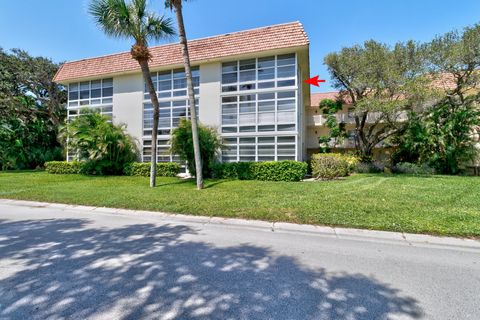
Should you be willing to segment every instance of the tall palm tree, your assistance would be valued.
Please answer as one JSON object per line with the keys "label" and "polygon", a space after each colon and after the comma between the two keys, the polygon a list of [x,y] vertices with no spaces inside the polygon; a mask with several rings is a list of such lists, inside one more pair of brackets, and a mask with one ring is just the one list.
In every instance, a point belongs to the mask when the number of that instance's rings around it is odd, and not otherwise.
{"label": "tall palm tree", "polygon": [[94,18],[98,26],[109,36],[119,38],[133,39],[134,41],[130,51],[132,58],[136,60],[140,65],[153,107],[153,124],[152,135],[151,160],[150,187],[155,187],[156,183],[156,170],[157,138],[159,118],[159,104],[156,92],[152,80],[148,63],[151,58],[151,54],[148,47],[148,42],[151,40],[158,41],[173,35],[175,33],[173,28],[171,19],[158,16],[154,13],[147,11],[147,0],[133,0],[129,2],[125,0],[92,0],[89,7],[89,12]]}
{"label": "tall palm tree", "polygon": [[165,0],[165,7],[171,10],[175,10],[179,36],[182,52],[187,83],[187,87],[192,128],[192,134],[194,149],[195,165],[197,189],[203,189],[204,185],[203,183],[202,162],[199,139],[197,117],[195,106],[195,99],[189,54],[188,49],[186,33],[183,19],[182,6],[182,0]]}

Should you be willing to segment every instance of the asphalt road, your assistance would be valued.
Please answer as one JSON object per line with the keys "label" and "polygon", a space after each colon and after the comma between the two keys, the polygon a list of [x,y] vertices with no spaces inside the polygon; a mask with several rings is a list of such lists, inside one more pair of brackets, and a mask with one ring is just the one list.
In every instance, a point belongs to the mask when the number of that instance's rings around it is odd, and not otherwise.
{"label": "asphalt road", "polygon": [[109,213],[52,207],[11,205],[2,201],[0,205],[0,319],[350,319],[480,319],[480,250],[476,248],[422,245],[364,237],[345,239],[310,232],[277,230],[238,224],[206,223],[204,219],[189,219],[142,213]]}

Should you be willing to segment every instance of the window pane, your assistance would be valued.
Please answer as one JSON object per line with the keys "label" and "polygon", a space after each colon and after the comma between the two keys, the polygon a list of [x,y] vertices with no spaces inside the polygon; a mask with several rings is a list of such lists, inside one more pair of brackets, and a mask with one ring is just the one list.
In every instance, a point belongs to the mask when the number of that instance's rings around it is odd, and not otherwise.
{"label": "window pane", "polygon": [[104,97],[108,97],[113,95],[113,88],[111,87],[107,87],[109,88],[103,88],[102,91],[102,96]]}
{"label": "window pane", "polygon": [[287,124],[285,125],[278,125],[277,128],[278,131],[295,131],[295,125],[293,124]]}
{"label": "window pane", "polygon": [[258,143],[273,143],[275,142],[275,138],[273,137],[258,137]]}
{"label": "window pane", "polygon": [[271,100],[273,101],[264,101],[258,102],[258,112],[273,111],[275,110],[275,101]]}
{"label": "window pane", "polygon": [[226,74],[222,74],[222,82],[223,84],[236,83],[238,81],[237,74],[238,73],[228,73]]}
{"label": "window pane", "polygon": [[259,124],[274,123],[275,117],[275,113],[273,112],[271,113],[259,113],[258,116],[258,122]]}
{"label": "window pane", "polygon": [[237,124],[237,115],[235,114],[229,114],[225,115],[222,115],[222,124],[225,125],[233,125]]}
{"label": "window pane", "polygon": [[295,100],[293,99],[289,99],[291,100],[283,100],[277,101],[277,107],[278,111],[295,110]]}
{"label": "window pane", "polygon": [[246,84],[240,85],[240,89],[241,91],[250,90],[254,90],[256,87],[257,86],[253,83],[249,84]]}
{"label": "window pane", "polygon": [[253,70],[251,71],[241,71],[240,74],[240,82],[255,81],[255,71]]}
{"label": "window pane", "polygon": [[91,84],[91,89],[97,89],[101,88],[102,84],[102,81],[100,80],[94,80],[96,81],[92,81]]}
{"label": "window pane", "polygon": [[172,88],[172,86],[171,81],[167,80],[169,81],[161,81],[159,82],[159,86],[158,90],[160,91],[164,91],[171,90]]}
{"label": "window pane", "polygon": [[240,103],[239,108],[239,112],[242,113],[255,112],[256,110],[256,108],[255,103]]}
{"label": "window pane", "polygon": [[277,143],[295,143],[295,136],[279,136],[281,137],[277,137]]}
{"label": "window pane", "polygon": [[237,127],[222,127],[222,132],[225,133],[233,133],[237,132]]}
{"label": "window pane", "polygon": [[235,62],[223,63],[222,66],[222,72],[224,73],[229,72],[233,72],[238,70],[238,66],[236,60]]}
{"label": "window pane", "polygon": [[262,82],[258,84],[258,89],[274,88],[273,87],[275,86],[275,82],[271,81],[273,82]]}
{"label": "window pane", "polygon": [[244,95],[240,96],[240,101],[254,101],[256,96],[255,95],[255,94],[251,95]]}
{"label": "window pane", "polygon": [[77,91],[72,91],[70,92],[69,93],[69,100],[75,100],[79,99],[79,92]]}
{"label": "window pane", "polygon": [[261,93],[263,94],[258,94],[258,100],[271,100],[275,99],[275,93]]}
{"label": "window pane", "polygon": [[255,138],[253,137],[241,137],[239,143],[242,144],[255,144]]}
{"label": "window pane", "polygon": [[111,78],[107,78],[109,79],[103,79],[102,82],[102,87],[113,87],[113,79]]}
{"label": "window pane", "polygon": [[240,127],[240,132],[254,132],[255,130],[255,126],[244,126]]}
{"label": "window pane", "polygon": [[181,89],[186,88],[187,85],[186,80],[185,78],[181,79],[174,79],[173,84],[173,88],[176,89]]}
{"label": "window pane", "polygon": [[239,122],[241,125],[244,124],[255,124],[255,114],[240,114],[239,117]]}
{"label": "window pane", "polygon": [[275,131],[275,125],[262,125],[260,126],[259,124],[258,129],[259,133],[260,132]]}
{"label": "window pane", "polygon": [[278,67],[277,74],[277,78],[283,78],[294,77],[295,75],[295,66],[286,66],[282,67]]}
{"label": "window pane", "polygon": [[279,92],[277,93],[277,97],[278,99],[287,98],[294,98],[295,96],[295,91],[286,91],[284,92]]}
{"label": "window pane", "polygon": [[92,89],[91,92],[91,98],[97,98],[101,97],[101,89]]}
{"label": "window pane", "polygon": [[279,87],[294,86],[295,84],[295,80],[283,80],[281,81],[277,81],[277,86]]}
{"label": "window pane", "polygon": [[256,65],[256,60],[254,59],[249,59],[247,60],[241,60],[240,63],[240,70],[250,70],[255,69]]}
{"label": "window pane", "polygon": [[286,55],[279,55],[277,58],[277,65],[279,66],[290,65],[294,65],[295,63],[295,54],[288,54]]}
{"label": "window pane", "polygon": [[158,77],[158,78],[160,81],[165,80],[171,80],[171,71],[161,71],[163,72],[159,72]]}
{"label": "window pane", "polygon": [[237,96],[228,96],[226,97],[222,97],[222,103],[237,102]]}
{"label": "window pane", "polygon": [[228,92],[237,91],[238,89],[238,87],[236,86],[223,86],[222,88],[222,92]]}
{"label": "window pane", "polygon": [[259,58],[258,61],[258,68],[274,67],[275,63],[275,57],[266,57],[264,58]]}
{"label": "window pane", "polygon": [[223,105],[222,108],[222,114],[237,114],[237,106],[236,104],[234,105]]}
{"label": "window pane", "polygon": [[259,69],[258,72],[258,80],[262,80],[273,79],[275,76],[275,69],[273,68],[266,68],[264,69]]}
{"label": "window pane", "polygon": [[277,121],[283,123],[294,123],[295,121],[295,112],[278,112],[277,115]]}

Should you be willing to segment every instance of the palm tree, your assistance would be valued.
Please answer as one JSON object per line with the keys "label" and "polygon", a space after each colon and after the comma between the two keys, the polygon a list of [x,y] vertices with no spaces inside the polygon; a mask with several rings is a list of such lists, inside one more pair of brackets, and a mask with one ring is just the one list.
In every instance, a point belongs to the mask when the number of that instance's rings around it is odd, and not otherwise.
{"label": "palm tree", "polygon": [[193,145],[194,145],[195,167],[196,175],[197,189],[203,189],[203,183],[202,162],[199,139],[197,117],[195,106],[195,98],[191,70],[190,59],[188,50],[187,39],[184,24],[182,10],[182,0],[165,0],[165,7],[175,10],[178,27],[178,31],[183,58],[186,77],[190,111],[191,117]]}
{"label": "palm tree", "polygon": [[131,48],[130,52],[133,59],[137,60],[141,68],[153,107],[153,124],[152,137],[151,160],[150,187],[155,187],[156,183],[156,169],[157,139],[159,116],[159,104],[156,92],[152,80],[148,63],[151,58],[151,54],[148,48],[148,41],[152,40],[157,41],[168,37],[174,34],[171,19],[157,16],[156,14],[147,11],[147,0],[133,0],[129,3],[124,0],[92,0],[89,7],[89,12],[94,18],[98,26],[109,36],[119,38],[133,39],[134,43]]}

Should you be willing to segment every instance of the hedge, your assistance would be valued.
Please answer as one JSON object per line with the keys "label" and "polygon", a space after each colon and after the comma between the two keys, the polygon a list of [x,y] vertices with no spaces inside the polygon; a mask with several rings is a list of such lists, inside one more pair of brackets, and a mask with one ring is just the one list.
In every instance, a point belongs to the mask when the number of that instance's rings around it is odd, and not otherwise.
{"label": "hedge", "polygon": [[77,174],[81,171],[82,163],[75,161],[70,162],[62,161],[50,161],[45,163],[44,165],[47,172],[53,174]]}
{"label": "hedge", "polygon": [[[124,174],[130,176],[150,176],[150,171],[151,163],[143,163],[133,162],[135,163],[130,163],[125,166],[124,170]],[[181,172],[181,167],[179,163],[171,162],[165,162],[163,163],[157,163],[157,176],[170,177],[174,177]]]}
{"label": "hedge", "polygon": [[307,172],[307,164],[302,162],[287,160],[283,161],[257,162],[246,162],[224,163],[215,165],[213,169],[213,175],[215,178],[224,179],[254,180],[269,181],[301,181]]}
{"label": "hedge", "polygon": [[320,153],[312,155],[311,162],[312,172],[312,176],[317,179],[321,179],[328,180],[347,176],[351,173],[358,162],[357,158],[352,156],[335,153]]}

